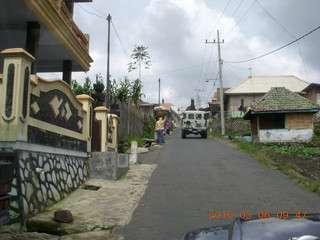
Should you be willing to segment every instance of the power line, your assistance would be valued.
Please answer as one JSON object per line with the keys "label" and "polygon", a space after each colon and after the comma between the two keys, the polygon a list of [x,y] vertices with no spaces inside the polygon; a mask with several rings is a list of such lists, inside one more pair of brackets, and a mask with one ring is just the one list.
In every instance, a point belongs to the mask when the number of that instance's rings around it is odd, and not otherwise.
{"label": "power line", "polygon": [[216,28],[225,12],[229,5],[231,1],[232,0],[229,0],[220,17],[214,27],[210,33],[207,37],[206,39],[208,39]]}
{"label": "power line", "polygon": [[130,58],[125,49],[121,40],[115,27],[112,20],[111,19],[111,23],[114,30],[119,41],[121,46],[124,53],[128,58],[129,60]]}
{"label": "power line", "polygon": [[248,9],[245,13],[236,24],[231,30],[228,34],[226,34],[225,38],[231,34],[235,29],[238,25],[239,26],[243,19],[248,16],[251,12],[251,10],[252,10],[254,6],[257,1],[258,0],[254,0]]}
{"label": "power line", "polygon": [[91,4],[86,3],[86,5],[98,12],[107,18],[108,15],[104,13],[95,7]]}
{"label": "power line", "polygon": [[211,63],[213,62],[207,62],[207,63],[195,65],[181,68],[176,69],[166,72],[158,73],[144,77],[147,78],[153,77],[155,76],[164,75],[176,72],[188,70],[194,68],[201,67],[202,65],[206,65]]}
{"label": "power line", "polygon": [[99,15],[95,13],[89,11],[82,7],[81,4],[77,4],[77,7],[78,5],[81,9],[89,14],[94,15],[97,17],[104,19],[106,19],[106,17]]}
{"label": "power line", "polygon": [[[285,28],[274,16],[272,16],[270,12],[258,1],[257,2],[260,6],[274,21],[285,31],[295,39],[297,37],[294,35]],[[299,50],[300,55],[303,66],[305,71],[306,77],[308,77],[308,74],[304,61],[301,49],[299,42],[299,40],[297,43]]]}
{"label": "power line", "polygon": [[274,50],[267,53],[254,58],[249,59],[240,61],[225,61],[223,62],[230,63],[242,63],[251,61],[256,60],[258,59],[266,56],[276,52],[296,42],[309,35],[314,32],[320,28],[320,26],[318,26],[318,27],[314,29],[309,32],[298,38],[293,41],[292,41],[285,45]]}
{"label": "power line", "polygon": [[240,2],[235,10],[229,18],[227,22],[221,30],[222,33],[225,28],[229,23],[231,19],[238,10],[239,8],[242,4],[244,0],[240,0],[242,1]]}
{"label": "power line", "polygon": [[206,49],[206,45],[205,43],[204,48],[203,55],[201,65],[201,67],[198,80],[198,85],[200,85],[200,83],[202,72],[205,55]]}

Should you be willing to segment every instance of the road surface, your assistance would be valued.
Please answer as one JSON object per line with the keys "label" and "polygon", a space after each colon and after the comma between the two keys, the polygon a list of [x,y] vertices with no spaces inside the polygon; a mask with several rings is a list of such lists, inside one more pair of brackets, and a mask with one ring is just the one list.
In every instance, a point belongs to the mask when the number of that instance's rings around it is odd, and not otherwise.
{"label": "road surface", "polygon": [[[170,137],[162,149],[139,156],[142,163],[154,163],[158,164],[150,180],[145,193],[134,213],[129,225],[116,229],[115,232],[123,236],[125,240],[178,240],[185,231],[208,226],[225,224],[231,222],[230,216],[236,217],[240,214],[246,214],[247,218],[251,214],[262,214],[267,211],[275,213],[279,211],[288,211],[295,214],[299,211],[320,212],[320,197],[313,193],[304,190],[285,176],[263,166],[246,154],[239,151],[212,138],[202,139],[197,136],[189,135],[186,139],[182,139],[179,128]],[[210,219],[210,211],[215,211],[214,219]],[[219,220],[216,211],[220,211],[221,216]]]}

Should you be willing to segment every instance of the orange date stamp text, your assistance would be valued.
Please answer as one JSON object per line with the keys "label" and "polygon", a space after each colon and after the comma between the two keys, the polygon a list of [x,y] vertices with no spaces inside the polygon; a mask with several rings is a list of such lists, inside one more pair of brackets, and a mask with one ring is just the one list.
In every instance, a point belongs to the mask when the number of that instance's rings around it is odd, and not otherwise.
{"label": "orange date stamp text", "polygon": [[242,211],[238,212],[230,211],[209,211],[209,219],[232,219],[238,217],[241,219],[247,219],[245,220],[256,219],[267,219],[271,217],[275,217],[279,219],[287,219],[290,217],[300,218],[304,218],[306,216],[307,212],[308,211],[298,211],[289,213],[289,212],[285,210],[281,211],[277,211],[274,215],[269,211],[265,210],[263,211],[254,212],[252,211]]}

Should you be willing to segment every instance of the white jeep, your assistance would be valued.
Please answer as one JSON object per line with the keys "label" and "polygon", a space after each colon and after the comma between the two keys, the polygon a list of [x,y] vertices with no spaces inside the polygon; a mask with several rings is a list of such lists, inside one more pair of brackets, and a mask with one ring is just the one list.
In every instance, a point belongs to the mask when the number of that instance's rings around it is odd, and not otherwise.
{"label": "white jeep", "polygon": [[182,135],[181,133],[182,138],[186,138],[186,136],[190,134],[194,134],[196,135],[200,134],[202,138],[207,138],[207,131],[208,119],[209,113],[204,111],[186,111],[183,113],[182,124]]}

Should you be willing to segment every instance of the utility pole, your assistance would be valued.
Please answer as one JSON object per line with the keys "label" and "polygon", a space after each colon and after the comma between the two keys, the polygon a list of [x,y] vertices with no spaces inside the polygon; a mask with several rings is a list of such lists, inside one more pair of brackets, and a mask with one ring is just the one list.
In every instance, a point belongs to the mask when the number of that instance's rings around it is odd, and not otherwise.
{"label": "utility pole", "polygon": [[225,133],[225,126],[224,109],[224,95],[223,97],[224,92],[223,88],[222,71],[222,65],[223,63],[221,57],[220,44],[225,42],[224,41],[224,40],[221,42],[220,43],[219,30],[217,30],[217,43],[216,40],[215,40],[212,42],[208,42],[206,39],[206,43],[211,43],[215,44],[216,42],[218,45],[218,53],[219,71],[220,89],[220,106],[221,124],[221,132],[223,136]]}
{"label": "utility pole", "polygon": [[196,108],[198,111],[201,107],[201,103],[200,94],[198,93],[205,91],[202,89],[203,90],[197,89],[194,90],[197,92],[196,95],[197,96],[196,101]]}
{"label": "utility pole", "polygon": [[159,80],[159,97],[158,95],[159,99],[158,97],[158,103],[160,107],[160,85],[161,79],[159,78],[158,82]]}
{"label": "utility pole", "polygon": [[110,13],[107,18],[108,24],[108,35],[107,52],[107,71],[106,88],[106,98],[105,103],[106,107],[110,109],[110,68],[109,70],[110,62],[110,24],[111,18],[112,20]]}

